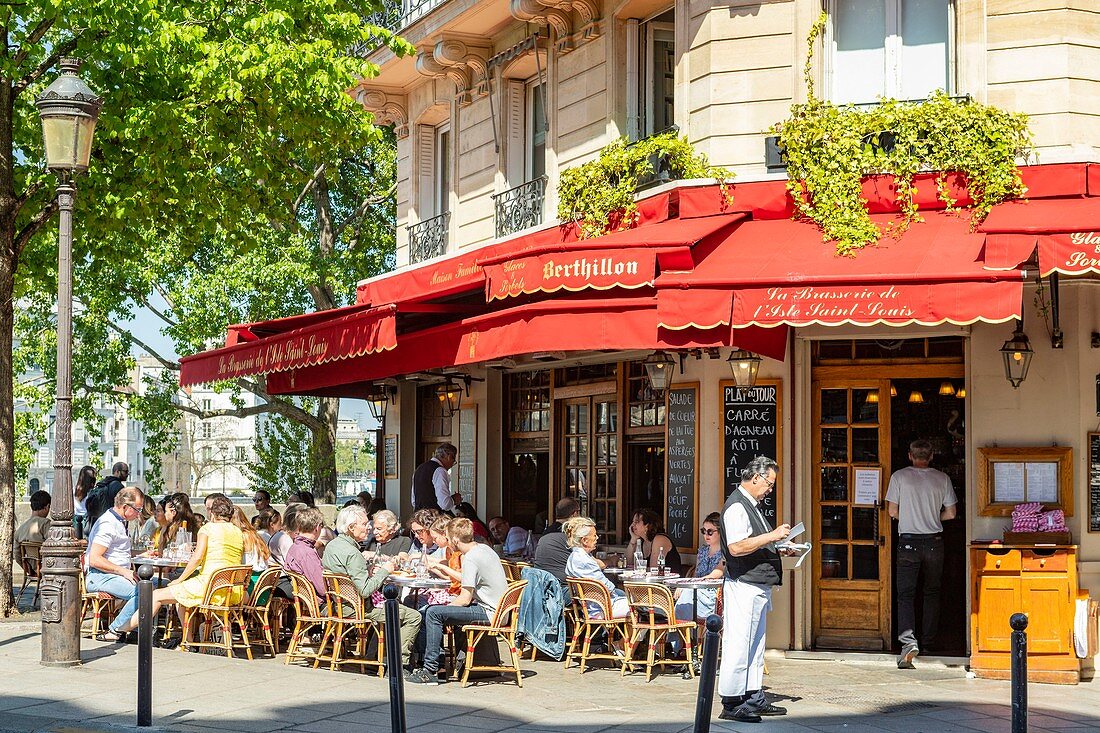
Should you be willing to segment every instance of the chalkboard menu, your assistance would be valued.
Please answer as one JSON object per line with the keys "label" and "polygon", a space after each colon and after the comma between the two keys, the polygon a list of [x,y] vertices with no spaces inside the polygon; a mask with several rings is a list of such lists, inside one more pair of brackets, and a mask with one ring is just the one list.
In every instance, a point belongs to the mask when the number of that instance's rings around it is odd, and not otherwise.
{"label": "chalkboard menu", "polygon": [[459,437],[457,471],[458,472],[457,491],[461,496],[463,501],[476,504],[477,417],[477,405],[473,404],[462,408],[459,414]]}
{"label": "chalkboard menu", "polygon": [[1088,482],[1089,512],[1089,532],[1100,532],[1100,433],[1094,432],[1088,434],[1087,456],[1088,462],[1087,478]]}
{"label": "chalkboard menu", "polygon": [[384,471],[383,475],[385,479],[398,479],[398,434],[388,434],[384,436],[383,455],[383,467]]}
{"label": "chalkboard menu", "polygon": [[[754,457],[763,456],[771,458],[781,465],[780,413],[781,405],[780,386],[778,382],[761,380],[753,388],[739,388],[731,381],[721,381],[722,406],[722,453],[724,469],[724,484],[723,503],[741,482],[741,472]],[[780,513],[778,500],[781,481],[780,477],[774,490],[761,502],[760,509],[773,528]]]}
{"label": "chalkboard menu", "polygon": [[697,524],[697,484],[696,473],[698,446],[698,385],[673,386],[669,391],[666,418],[666,532],[677,547],[695,548],[695,528]]}

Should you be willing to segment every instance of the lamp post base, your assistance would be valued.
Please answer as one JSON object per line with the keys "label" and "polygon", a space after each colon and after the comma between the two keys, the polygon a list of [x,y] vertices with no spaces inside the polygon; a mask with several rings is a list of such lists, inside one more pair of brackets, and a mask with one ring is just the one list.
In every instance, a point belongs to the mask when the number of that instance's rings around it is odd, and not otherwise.
{"label": "lamp post base", "polygon": [[52,667],[68,667],[81,665],[80,646],[80,617],[81,601],[77,574],[80,570],[79,563],[81,544],[74,538],[71,520],[66,524],[54,525],[41,549],[42,575],[40,582],[40,594],[42,625],[41,665]]}

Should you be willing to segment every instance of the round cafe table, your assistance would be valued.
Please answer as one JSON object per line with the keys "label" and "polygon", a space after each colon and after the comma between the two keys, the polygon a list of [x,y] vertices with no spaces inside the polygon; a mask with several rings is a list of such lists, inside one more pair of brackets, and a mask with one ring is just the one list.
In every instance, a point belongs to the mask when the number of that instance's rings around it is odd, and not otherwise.
{"label": "round cafe table", "polygon": [[418,603],[420,590],[427,590],[449,588],[452,582],[448,579],[431,576],[425,577],[413,577],[401,575],[391,575],[386,578],[386,584],[392,584],[402,589],[407,595],[409,592]]}

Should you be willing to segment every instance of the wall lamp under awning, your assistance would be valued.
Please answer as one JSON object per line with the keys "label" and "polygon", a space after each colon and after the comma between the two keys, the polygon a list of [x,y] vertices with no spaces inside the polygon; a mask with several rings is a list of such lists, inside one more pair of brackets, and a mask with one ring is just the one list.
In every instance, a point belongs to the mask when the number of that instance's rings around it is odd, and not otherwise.
{"label": "wall lamp under awning", "polygon": [[665,352],[655,352],[643,361],[652,389],[662,395],[669,387],[675,372],[675,362],[671,355]]}
{"label": "wall lamp under awning", "polygon": [[740,388],[750,388],[755,387],[762,358],[755,353],[742,349],[737,349],[731,353],[727,360],[736,386]]}
{"label": "wall lamp under awning", "polygon": [[1024,332],[1022,321],[1018,320],[1014,331],[1010,339],[1005,342],[1000,349],[1004,363],[1006,379],[1016,388],[1026,379],[1029,367],[1034,354],[1027,336]]}

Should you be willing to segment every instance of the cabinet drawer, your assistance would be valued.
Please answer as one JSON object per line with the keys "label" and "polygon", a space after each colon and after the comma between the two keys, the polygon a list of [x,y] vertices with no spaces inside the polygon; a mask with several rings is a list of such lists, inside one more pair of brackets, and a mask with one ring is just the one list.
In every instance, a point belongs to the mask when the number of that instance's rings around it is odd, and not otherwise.
{"label": "cabinet drawer", "polygon": [[975,564],[975,569],[979,572],[983,573],[1006,572],[1018,572],[1021,566],[1020,551],[1008,550],[1001,553],[987,551],[979,552]]}
{"label": "cabinet drawer", "polygon": [[1042,554],[1032,551],[1021,551],[1021,563],[1023,571],[1066,572],[1068,565],[1068,553],[1055,551],[1050,554]]}

